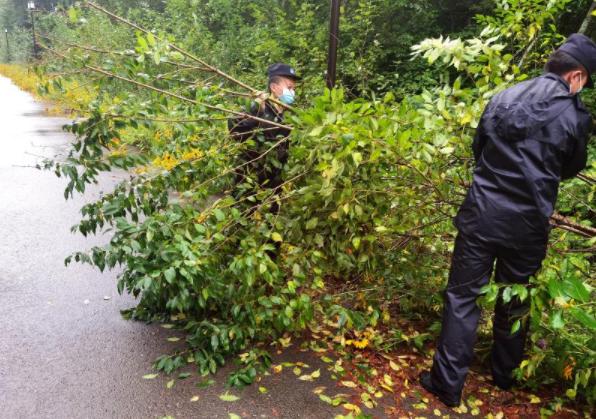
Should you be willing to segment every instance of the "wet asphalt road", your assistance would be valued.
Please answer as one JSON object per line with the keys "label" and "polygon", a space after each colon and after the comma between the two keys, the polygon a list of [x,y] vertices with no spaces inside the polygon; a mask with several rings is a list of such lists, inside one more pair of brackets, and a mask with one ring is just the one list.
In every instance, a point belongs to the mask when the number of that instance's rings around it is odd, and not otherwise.
{"label": "wet asphalt road", "polygon": [[[70,228],[78,219],[78,209],[118,180],[118,176],[109,174],[102,177],[100,184],[83,197],[68,201],[63,198],[64,180],[30,167],[41,160],[39,156],[53,157],[66,147],[70,139],[60,128],[68,120],[43,116],[44,105],[35,102],[31,96],[19,90],[7,79],[0,78],[0,418],[160,418],[168,415],[178,418],[228,418],[230,412],[246,417],[331,418],[341,412],[320,401],[312,391],[315,386],[328,385],[330,395],[341,392],[324,374],[316,383],[299,382],[290,370],[264,378],[261,384],[270,390],[268,394],[260,394],[257,386],[233,392],[241,397],[240,401],[230,403],[219,400],[218,396],[224,392],[225,370],[216,377],[216,384],[206,389],[198,389],[195,385],[199,380],[197,376],[178,381],[172,389],[166,389],[167,377],[147,381],[141,377],[151,371],[151,363],[158,356],[172,350],[174,344],[165,340],[174,333],[158,326],[123,320],[119,311],[135,304],[131,297],[116,294],[116,272],[101,273],[87,266],[74,264],[66,269],[62,260],[72,252],[105,242],[107,237],[84,238],[70,233]],[[310,355],[291,350],[281,358],[304,361],[314,366],[317,361]],[[200,397],[196,402],[189,401],[195,395]]]}

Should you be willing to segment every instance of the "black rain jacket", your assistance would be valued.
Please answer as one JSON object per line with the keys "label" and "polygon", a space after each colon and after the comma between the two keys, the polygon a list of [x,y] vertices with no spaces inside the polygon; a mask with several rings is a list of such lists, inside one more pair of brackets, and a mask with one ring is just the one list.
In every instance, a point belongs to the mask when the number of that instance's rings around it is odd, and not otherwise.
{"label": "black rain jacket", "polygon": [[514,248],[546,242],[550,230],[549,220],[554,211],[560,181],[573,177],[586,166],[587,142],[591,128],[591,117],[577,95],[570,95],[568,84],[558,75],[548,73],[541,76],[516,85],[494,96],[485,110],[476,133],[472,146],[476,163],[472,184],[454,222],[460,232],[481,237]]}
{"label": "black rain jacket", "polygon": [[[255,146],[243,151],[239,163],[245,163],[254,160],[270,147],[281,139],[287,137],[290,133],[289,129],[280,128],[246,117],[228,119],[228,129],[234,139],[244,142],[252,138],[255,142]],[[269,155],[245,166],[236,179],[236,183],[241,183],[249,173],[256,174],[258,183],[262,186],[272,188],[279,186],[282,182],[282,168],[288,158],[288,140],[277,146],[272,159]],[[283,120],[283,113],[278,112],[269,102],[261,109],[257,103],[253,103],[248,114],[281,124]]]}

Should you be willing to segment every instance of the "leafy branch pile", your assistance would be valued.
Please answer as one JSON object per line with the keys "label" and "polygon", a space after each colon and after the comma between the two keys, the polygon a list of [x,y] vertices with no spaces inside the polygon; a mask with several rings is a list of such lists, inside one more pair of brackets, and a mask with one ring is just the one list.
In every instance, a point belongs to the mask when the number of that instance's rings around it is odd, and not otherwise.
{"label": "leafy branch pile", "polygon": [[[454,234],[451,219],[470,182],[470,141],[482,111],[493,94],[529,76],[560,38],[553,24],[569,1],[500,1],[494,16],[479,20],[487,26],[476,36],[465,39],[429,38],[413,47],[414,56],[426,58],[441,82],[419,94],[400,99],[390,92],[364,99],[347,98],[344,90],[325,91],[315,97],[316,86],[307,87],[313,98],[308,107],[286,111],[291,136],[274,142],[260,141],[235,142],[227,133],[227,118],[238,116],[259,91],[176,45],[170,32],[148,31],[91,3],[48,18],[41,35],[46,53],[45,71],[66,73],[52,82],[58,90],[64,81],[77,77],[93,81],[98,96],[82,112],[86,117],[67,127],[77,138],[68,156],[43,164],[68,180],[65,196],[82,193],[105,171],[123,169],[131,174],[110,193],[82,208],[82,220],[72,229],[85,235],[112,231],[110,244],[72,255],[67,261],[87,262],[102,270],[122,266],[117,288],[138,297],[138,306],[126,313],[134,319],[175,321],[186,332],[187,352],[160,357],[155,366],[168,374],[191,359],[202,373],[214,372],[229,356],[239,354],[240,369],[229,378],[234,385],[249,384],[270,361],[267,345],[301,333],[323,318],[335,323],[338,335],[374,327],[395,333],[392,317],[420,319],[438,311]],[[530,287],[488,285],[482,304],[489,308],[501,291],[506,301],[515,296],[532,299],[530,355],[518,372],[531,385],[560,381],[569,398],[580,396],[593,403],[595,357],[593,285],[595,165],[593,142],[588,167],[583,177],[564,184],[546,266]],[[254,178],[235,186],[236,173],[245,166],[237,158],[250,147],[267,165],[280,166],[275,149],[289,140],[290,159],[284,170],[284,183],[275,190],[259,187]],[[110,25],[108,17],[120,25],[117,38],[108,39],[100,45],[81,44],[76,35],[93,33]],[[380,336],[373,344],[387,349],[389,338]],[[254,191],[238,198],[238,187]]]}

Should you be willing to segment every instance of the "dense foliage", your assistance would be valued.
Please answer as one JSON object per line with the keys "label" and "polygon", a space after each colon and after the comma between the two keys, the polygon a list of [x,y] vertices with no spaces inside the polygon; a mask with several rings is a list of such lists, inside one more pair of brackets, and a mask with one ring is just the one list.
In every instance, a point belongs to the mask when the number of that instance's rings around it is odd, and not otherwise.
{"label": "dense foliage", "polygon": [[[44,165],[69,181],[65,196],[80,193],[104,171],[126,169],[132,176],[106,195],[82,208],[82,220],[72,229],[86,235],[112,230],[110,244],[72,255],[69,260],[88,262],[101,269],[123,267],[117,287],[138,297],[139,305],[126,314],[134,318],[174,320],[186,331],[189,353],[201,372],[214,372],[229,355],[240,354],[241,367],[231,378],[232,384],[250,383],[269,359],[265,345],[306,330],[314,320],[329,319],[341,337],[366,328],[378,329],[377,347],[386,349],[406,339],[391,318],[438,318],[440,291],[445,283],[454,233],[451,220],[470,180],[470,142],[481,113],[492,94],[539,72],[544,59],[563,38],[556,23],[583,20],[588,2],[532,0],[498,1],[494,12],[473,20],[474,7],[460,12],[448,2],[343,1],[340,77],[342,88],[323,91],[327,6],[315,1],[172,0],[143,11],[131,2],[102,2],[156,30],[134,32],[92,9],[74,8],[41,16],[40,42],[47,48],[43,68],[46,92],[69,91],[76,79],[94,83],[93,98],[75,107],[85,117],[67,128],[78,137],[69,155]],[[489,309],[498,295],[532,299],[530,352],[517,374],[530,385],[559,382],[567,397],[594,401],[595,318],[593,297],[595,241],[566,229],[553,230],[548,259],[530,287],[488,285],[482,305]],[[237,200],[233,191],[239,153],[255,142],[239,143],[228,137],[226,119],[248,104],[255,91],[239,88],[233,77],[263,88],[263,71],[270,62],[283,60],[295,64],[306,77],[302,90],[302,104],[284,122],[292,126],[289,159],[279,193],[250,184],[256,193]],[[595,224],[594,183],[587,178],[571,180],[562,186],[558,211],[586,228]],[[155,365],[168,373],[189,360],[187,353],[162,356]],[[189,55],[171,46],[172,40],[232,77],[217,77]],[[268,164],[279,165],[273,151],[280,143],[261,142],[259,151]],[[596,149],[591,141],[588,176],[595,177]],[[468,2],[486,13],[490,3]],[[593,106],[595,97],[590,91],[585,101]],[[98,40],[96,33],[110,33]]]}

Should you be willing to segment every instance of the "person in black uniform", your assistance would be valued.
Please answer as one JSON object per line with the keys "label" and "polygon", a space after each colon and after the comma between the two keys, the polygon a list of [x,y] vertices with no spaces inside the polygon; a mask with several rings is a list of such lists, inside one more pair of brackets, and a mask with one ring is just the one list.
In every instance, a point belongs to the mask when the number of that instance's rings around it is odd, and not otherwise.
{"label": "person in black uniform", "polygon": [[[228,127],[232,137],[241,142],[252,140],[255,144],[249,144],[240,156],[238,166],[243,165],[237,172],[235,182],[235,194],[237,199],[248,194],[254,194],[256,186],[272,189],[275,193],[279,193],[279,187],[282,183],[282,169],[288,158],[288,141],[284,141],[280,144],[270,153],[262,158],[257,158],[272,146],[289,135],[289,130],[264,123],[248,117],[228,119]],[[301,79],[296,73],[295,69],[285,63],[272,64],[268,69],[268,89],[270,94],[281,102],[287,105],[293,104],[295,99],[295,83]],[[283,124],[284,108],[279,105],[264,98],[252,104],[248,114],[280,124]],[[276,201],[271,206],[271,212],[276,213],[280,210]]]}
{"label": "person in black uniform", "polygon": [[[550,228],[549,219],[553,213],[560,181],[573,177],[585,167],[587,158],[587,140],[591,131],[591,117],[578,96],[584,86],[593,87],[591,75],[596,69],[596,44],[584,35],[574,34],[549,58],[542,76],[518,84],[494,96],[484,111],[472,145],[476,165],[471,186],[454,222],[458,230],[447,287],[444,292],[442,328],[431,369],[420,374],[421,385],[448,406],[459,406],[465,380],[472,357],[480,311],[476,301],[482,287],[488,283],[495,264],[495,282],[503,284],[529,284],[529,278],[538,271],[545,256]],[[515,334],[510,332],[514,323],[528,314],[530,303],[528,299],[522,302],[516,297],[505,303],[500,293],[495,307],[491,361],[493,383],[501,389],[509,389],[514,383],[511,372],[521,364],[528,328],[527,317]]]}

